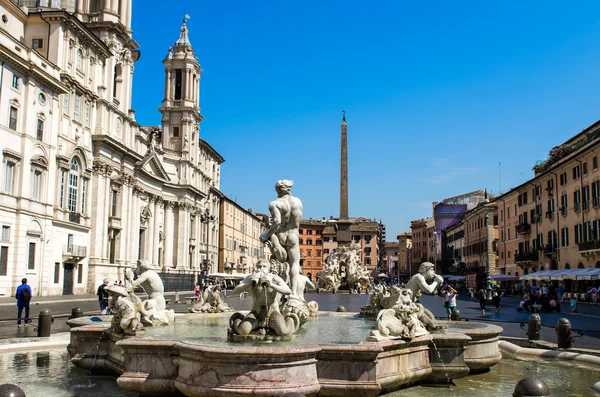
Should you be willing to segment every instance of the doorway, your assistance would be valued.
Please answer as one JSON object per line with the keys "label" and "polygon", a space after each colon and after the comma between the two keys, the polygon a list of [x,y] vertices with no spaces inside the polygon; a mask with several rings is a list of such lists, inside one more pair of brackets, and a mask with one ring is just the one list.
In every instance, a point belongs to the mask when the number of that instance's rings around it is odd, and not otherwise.
{"label": "doorway", "polygon": [[73,293],[73,264],[71,263],[64,263],[64,267],[63,288],[63,295],[72,295]]}

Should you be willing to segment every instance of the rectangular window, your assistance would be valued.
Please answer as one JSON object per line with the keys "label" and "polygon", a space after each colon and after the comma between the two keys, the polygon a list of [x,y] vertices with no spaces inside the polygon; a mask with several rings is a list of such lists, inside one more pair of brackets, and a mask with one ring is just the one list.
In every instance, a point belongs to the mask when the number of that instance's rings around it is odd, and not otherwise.
{"label": "rectangular window", "polygon": [[18,91],[19,87],[19,77],[15,74],[13,74],[12,81],[12,88],[17,89]]}
{"label": "rectangular window", "polygon": [[593,231],[592,227],[592,223],[588,221],[584,223],[583,232],[583,237],[584,241],[587,241],[591,240],[591,236]]}
{"label": "rectangular window", "polygon": [[320,246],[321,244],[322,246],[322,240],[316,240],[316,245]]}
{"label": "rectangular window", "polygon": [[561,186],[566,184],[567,182],[567,173],[565,172],[561,174],[560,175],[560,184]]}
{"label": "rectangular window", "polygon": [[561,197],[561,206],[560,211],[561,209],[561,213],[564,217],[567,214],[568,204],[567,194],[565,193],[563,193]]}
{"label": "rectangular window", "polygon": [[583,210],[588,210],[589,208],[590,194],[589,185],[583,186],[582,193],[583,198],[582,196],[583,201],[582,202],[582,206]]}
{"label": "rectangular window", "polygon": [[32,49],[43,49],[44,47],[44,42],[43,38],[33,38],[32,41]]}
{"label": "rectangular window", "polygon": [[573,166],[572,172],[574,181],[580,177],[580,169],[579,165],[574,167]]}
{"label": "rectangular window", "polygon": [[507,231],[507,240],[510,240],[511,238],[510,227]]}
{"label": "rectangular window", "polygon": [[581,224],[577,224],[574,226],[575,240],[575,244],[579,244],[582,240],[582,226]]}
{"label": "rectangular window", "polygon": [[41,183],[41,179],[42,175],[41,171],[37,170],[36,169],[33,173],[32,194],[32,199],[36,201],[40,201]]}
{"label": "rectangular window", "polygon": [[299,229],[299,234],[302,235],[303,233],[303,229]]}
{"label": "rectangular window", "polygon": [[77,278],[77,283],[81,284],[83,279],[83,265],[81,264],[78,265]]}
{"label": "rectangular window", "polygon": [[74,120],[79,121],[80,121],[80,114],[81,96],[77,93],[75,93],[74,108],[74,114],[73,116]]}
{"label": "rectangular window", "polygon": [[596,207],[600,206],[600,181],[596,181],[592,183],[592,203],[594,207]]}
{"label": "rectangular window", "polygon": [[319,257],[321,256],[321,250],[318,250],[317,248],[316,252],[316,256]]}
{"label": "rectangular window", "polygon": [[554,207],[554,201],[553,199],[549,199],[548,201],[548,205],[547,218],[551,220],[553,219],[554,214],[554,210],[553,205]]}
{"label": "rectangular window", "polygon": [[1,237],[2,241],[10,241],[10,226],[3,225],[2,228],[2,232]]}
{"label": "rectangular window", "polygon": [[583,170],[581,171],[583,171],[583,175],[587,175],[588,173],[588,171],[587,162],[583,162],[582,165]]}
{"label": "rectangular window", "polygon": [[72,173],[69,173],[69,177],[68,200],[68,210],[73,213],[77,213],[77,203],[78,181],[78,176]]}
{"label": "rectangular window", "polygon": [[13,192],[14,181],[15,175],[15,163],[8,161],[6,162],[5,181],[4,188],[4,192],[8,194],[12,194]]}
{"label": "rectangular window", "polygon": [[311,245],[313,244],[313,240],[311,239],[307,239],[306,242],[307,245]]}
{"label": "rectangular window", "polygon": [[312,255],[312,251],[311,249],[307,249],[307,257],[311,257]]}
{"label": "rectangular window", "polygon": [[83,178],[81,180],[82,187],[81,200],[81,214],[85,214],[86,213],[85,208],[86,210],[86,195],[87,183],[87,179]]}
{"label": "rectangular window", "polygon": [[60,262],[55,262],[54,267],[54,283],[57,284],[59,283],[60,267]]}
{"label": "rectangular window", "polygon": [[500,221],[503,221],[503,214],[504,214],[503,210],[500,210]]}
{"label": "rectangular window", "polygon": [[501,234],[501,241],[505,241],[504,238],[504,232],[502,229]]}
{"label": "rectangular window", "polygon": [[66,170],[62,169],[61,168],[60,184],[59,182],[60,187],[59,198],[59,202],[60,208],[64,208],[64,196],[65,186]]}
{"label": "rectangular window", "polygon": [[35,269],[36,247],[36,243],[32,242],[29,243],[28,262],[28,270],[33,270]]}
{"label": "rectangular window", "polygon": [[43,140],[44,122],[42,119],[38,119],[37,122],[37,132],[36,136],[37,140]]}
{"label": "rectangular window", "polygon": [[507,210],[507,219],[510,218],[510,207],[508,207]]}
{"label": "rectangular window", "polygon": [[8,253],[8,247],[3,246],[1,247],[0,248],[0,276],[5,276],[7,275]]}
{"label": "rectangular window", "polygon": [[301,238],[299,238],[299,244],[302,245],[303,243],[303,239]]}
{"label": "rectangular window", "polygon": [[175,84],[174,99],[176,100],[180,100],[182,96],[182,70],[180,69],[175,69]]}
{"label": "rectangular window", "polygon": [[366,243],[369,244],[371,240],[372,236],[370,235],[365,235],[364,238]]}
{"label": "rectangular window", "polygon": [[593,239],[598,239],[600,234],[600,219],[596,219],[593,223]]}
{"label": "rectangular window", "polygon": [[11,106],[10,108],[9,115],[9,123],[8,127],[11,129],[16,131],[17,127],[17,121],[18,111],[16,107]]}
{"label": "rectangular window", "polygon": [[593,159],[593,170],[597,170],[598,168],[598,160],[597,156],[594,156]]}
{"label": "rectangular window", "polygon": [[323,249],[323,254],[329,254],[330,252],[330,250],[328,249]]}
{"label": "rectangular window", "polygon": [[69,94],[65,94],[63,97],[63,113],[65,114],[69,114]]}
{"label": "rectangular window", "polygon": [[90,121],[90,102],[86,102],[85,105],[85,124],[88,125],[89,125]]}
{"label": "rectangular window", "polygon": [[574,193],[574,208],[576,212],[580,211],[581,203],[581,192],[580,190],[576,190]]}
{"label": "rectangular window", "polygon": [[178,138],[179,136],[179,128],[178,126],[174,126],[173,129],[173,136],[174,138]]}
{"label": "rectangular window", "polygon": [[568,228],[566,227],[561,229],[561,245],[562,247],[566,247],[569,245],[568,238]]}
{"label": "rectangular window", "polygon": [[117,201],[118,193],[116,190],[112,190],[111,205],[111,216],[116,216],[117,212]]}
{"label": "rectangular window", "polygon": [[330,237],[327,236],[323,238],[324,242],[329,242],[330,241]]}

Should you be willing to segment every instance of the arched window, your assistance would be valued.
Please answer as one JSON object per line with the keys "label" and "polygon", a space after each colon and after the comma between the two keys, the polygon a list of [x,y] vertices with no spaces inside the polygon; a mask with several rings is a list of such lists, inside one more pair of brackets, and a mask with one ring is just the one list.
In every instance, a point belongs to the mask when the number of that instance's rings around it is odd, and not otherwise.
{"label": "arched window", "polygon": [[80,47],[77,49],[76,60],[76,69],[81,71],[83,66],[83,52]]}
{"label": "arched window", "polygon": [[78,212],[77,210],[78,194],[78,189],[80,177],[80,168],[81,168],[79,159],[77,157],[73,157],[70,164],[70,168],[68,180],[68,210],[74,213]]}
{"label": "arched window", "polygon": [[571,269],[569,264],[567,264],[569,263],[565,264],[565,269]]}
{"label": "arched window", "polygon": [[583,269],[584,268],[584,264],[581,262],[579,262],[578,267],[579,269]]}
{"label": "arched window", "polygon": [[597,261],[595,265],[595,268],[600,268],[600,261]]}

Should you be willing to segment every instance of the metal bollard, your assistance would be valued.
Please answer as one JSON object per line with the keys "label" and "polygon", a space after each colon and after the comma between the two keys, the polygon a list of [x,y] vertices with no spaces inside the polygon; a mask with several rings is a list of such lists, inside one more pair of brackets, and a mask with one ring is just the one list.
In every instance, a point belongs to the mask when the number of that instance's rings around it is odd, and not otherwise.
{"label": "metal bollard", "polygon": [[556,327],[558,348],[567,349],[571,348],[571,341],[572,343],[570,332],[571,334],[571,324],[569,320],[565,318],[559,319]]}
{"label": "metal bollard", "polygon": [[540,338],[541,323],[541,319],[539,315],[537,314],[533,314],[529,316],[528,323],[528,328],[527,333],[529,341],[530,340],[539,340]]}
{"label": "metal bollard", "polygon": [[78,307],[74,307],[72,310],[71,315],[69,318],[70,319],[82,317],[84,316],[83,310],[82,309]]}
{"label": "metal bollard", "polygon": [[451,320],[454,321],[461,321],[461,314],[459,310],[455,310],[451,312]]}
{"label": "metal bollard", "polygon": [[51,333],[51,325],[54,321],[51,311],[48,309],[43,309],[40,313],[38,319],[38,325],[37,329],[38,333],[37,337],[49,337]]}

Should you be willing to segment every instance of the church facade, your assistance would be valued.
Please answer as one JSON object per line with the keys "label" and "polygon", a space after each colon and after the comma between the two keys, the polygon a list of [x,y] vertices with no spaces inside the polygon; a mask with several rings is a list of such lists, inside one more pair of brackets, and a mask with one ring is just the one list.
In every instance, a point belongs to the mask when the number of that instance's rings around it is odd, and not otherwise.
{"label": "church facade", "polygon": [[[162,117],[160,126],[143,127],[137,123],[131,101],[134,66],[140,54],[131,29],[131,0],[44,1],[0,0],[0,131],[1,135],[0,212],[0,296],[13,294],[22,277],[27,277],[35,295],[91,294],[104,278],[123,281],[125,269],[135,267],[137,259],[146,259],[163,272],[191,280],[216,270],[218,255],[220,200],[220,165],[225,161],[211,145],[200,138],[200,76],[202,71],[190,42],[185,19],[174,44],[163,61],[165,74],[164,98],[159,109]],[[208,222],[215,224],[210,228],[204,227]]]}

